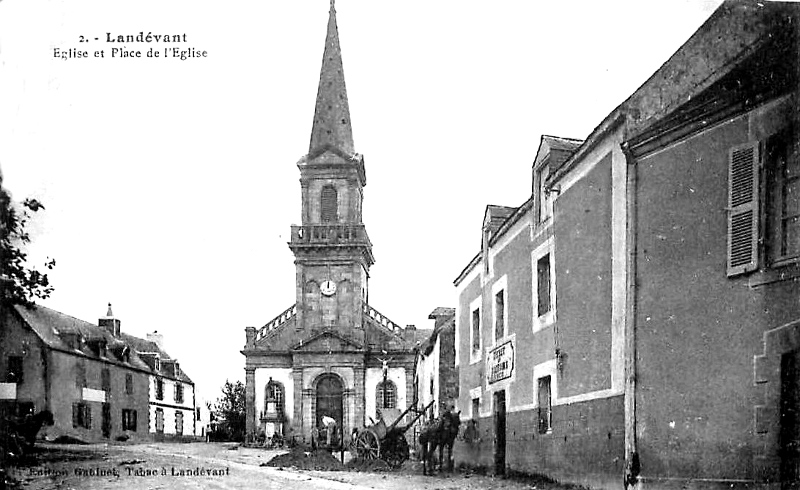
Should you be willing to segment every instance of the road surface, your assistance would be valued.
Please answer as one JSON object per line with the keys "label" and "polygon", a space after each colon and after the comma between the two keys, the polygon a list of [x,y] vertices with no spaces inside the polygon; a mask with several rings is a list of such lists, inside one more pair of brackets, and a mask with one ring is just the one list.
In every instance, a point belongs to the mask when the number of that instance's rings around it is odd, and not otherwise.
{"label": "road surface", "polygon": [[16,479],[25,490],[114,489],[172,489],[315,490],[319,489],[340,490],[410,490],[503,489],[518,490],[536,488],[540,490],[562,490],[570,487],[539,483],[533,484],[458,473],[427,477],[421,475],[410,461],[406,463],[407,469],[398,472],[378,473],[343,471],[315,471],[259,466],[282,452],[253,448],[240,448],[232,444],[179,443],[151,443],[147,444],[93,445],[42,445],[37,462],[31,465],[11,468],[10,475]]}

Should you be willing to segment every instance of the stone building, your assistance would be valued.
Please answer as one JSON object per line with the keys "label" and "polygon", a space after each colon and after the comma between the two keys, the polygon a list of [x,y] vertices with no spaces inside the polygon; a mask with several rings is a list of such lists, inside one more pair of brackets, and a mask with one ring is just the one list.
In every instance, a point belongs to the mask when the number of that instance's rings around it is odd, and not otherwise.
{"label": "stone building", "polygon": [[[99,319],[96,325],[42,306],[29,307],[11,306],[3,308],[0,332],[0,411],[22,415],[47,409],[54,414],[54,425],[45,429],[47,437],[70,436],[86,441],[114,440],[119,437],[134,440],[148,440],[154,434],[157,420],[154,416],[150,399],[155,396],[153,379],[161,378],[163,373],[138,352],[137,348],[149,342],[121,332],[121,321],[112,314],[110,305],[106,316]],[[194,435],[194,385],[188,377],[182,374],[184,405],[188,404],[183,435]]]}
{"label": "stone building", "polygon": [[434,321],[434,327],[428,338],[417,348],[415,385],[417,401],[419,406],[424,407],[433,402],[430,411],[425,414],[425,418],[436,417],[444,410],[456,403],[458,396],[458,372],[455,365],[455,308],[438,307],[430,313],[428,318]]}
{"label": "stone building", "polygon": [[797,3],[729,0],[723,3],[684,45],[627,99],[602,120],[584,141],[544,136],[533,164],[533,195],[517,209],[491,205],[484,220],[482,249],[457,277],[456,348],[460,379],[459,407],[470,423],[455,448],[459,462],[492,468],[495,472],[522,471],[597,488],[796,488],[800,481],[800,211],[800,120],[797,105],[800,94],[800,9]]}
{"label": "stone building", "polygon": [[369,269],[374,262],[372,246],[362,219],[362,206],[366,181],[364,158],[355,151],[334,7],[331,3],[326,40],[308,153],[297,164],[300,172],[302,224],[292,227],[289,246],[295,257],[296,271],[296,302],[261,328],[246,327],[246,347],[241,351],[246,359],[246,429],[249,437],[263,433],[269,438],[274,434],[308,440],[325,415],[333,418],[344,437],[378,416],[378,408],[387,413],[406,408],[413,399],[414,349],[419,336],[413,328],[402,328],[374,309],[368,302]]}

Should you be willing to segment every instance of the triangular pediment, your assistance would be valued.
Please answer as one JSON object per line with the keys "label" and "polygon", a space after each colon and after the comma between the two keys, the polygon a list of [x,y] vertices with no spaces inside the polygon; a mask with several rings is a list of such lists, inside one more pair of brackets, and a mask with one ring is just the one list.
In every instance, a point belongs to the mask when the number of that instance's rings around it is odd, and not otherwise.
{"label": "triangular pediment", "polygon": [[363,346],[358,343],[339,334],[334,331],[324,331],[309,338],[301,341],[293,346],[292,350],[303,352],[358,352],[363,351]]}

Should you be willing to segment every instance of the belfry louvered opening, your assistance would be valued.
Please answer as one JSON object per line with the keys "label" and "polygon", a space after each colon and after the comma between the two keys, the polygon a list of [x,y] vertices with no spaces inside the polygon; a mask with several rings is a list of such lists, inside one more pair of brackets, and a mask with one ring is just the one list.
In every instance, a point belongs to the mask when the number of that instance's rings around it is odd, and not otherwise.
{"label": "belfry louvered opening", "polygon": [[336,222],[338,219],[338,197],[337,190],[331,185],[325,185],[321,191],[321,222]]}

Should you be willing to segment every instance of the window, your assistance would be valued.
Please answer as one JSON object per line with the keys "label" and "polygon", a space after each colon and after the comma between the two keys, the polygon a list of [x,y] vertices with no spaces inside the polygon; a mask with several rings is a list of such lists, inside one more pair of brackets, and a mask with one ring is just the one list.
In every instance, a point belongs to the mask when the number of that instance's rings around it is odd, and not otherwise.
{"label": "window", "polygon": [[101,370],[101,389],[107,392],[111,391],[110,371],[106,368],[105,368]]}
{"label": "window", "polygon": [[549,433],[552,429],[552,418],[551,395],[551,376],[546,376],[538,379],[538,430],[540,434]]}
{"label": "window", "polygon": [[132,374],[126,374],[125,383],[125,393],[129,395],[134,393],[133,380]]}
{"label": "window", "polygon": [[176,382],[175,386],[174,399],[176,403],[183,403],[184,399],[183,392],[183,386],[180,382]]}
{"label": "window", "polygon": [[537,260],[537,295],[538,299],[537,306],[537,310],[538,316],[542,316],[551,311],[551,281],[550,258],[550,254],[547,254]]}
{"label": "window", "polygon": [[183,435],[183,412],[181,411],[176,411],[175,416],[175,433],[178,435]]}
{"label": "window", "polygon": [[480,327],[480,309],[476,309],[472,311],[472,320],[471,324],[472,334],[472,353],[479,353],[481,348]]}
{"label": "window", "polygon": [[274,416],[282,416],[284,412],[284,393],[283,386],[279,383],[274,381],[270,378],[265,390],[265,404],[267,415]]}
{"label": "window", "polygon": [[75,365],[75,380],[77,388],[83,388],[87,387],[86,368],[83,363],[80,362]]}
{"label": "window", "polygon": [[766,212],[766,254],[769,264],[773,265],[800,257],[800,147],[800,141],[794,138],[793,129],[790,127],[768,139],[766,145],[766,177],[767,181]]}
{"label": "window", "polygon": [[73,403],[73,428],[80,428],[91,429],[91,407],[85,403],[80,402],[76,403]]}
{"label": "window", "polygon": [[137,411],[130,409],[122,409],[122,430],[127,431],[137,431]]}
{"label": "window", "polygon": [[549,174],[549,166],[543,165],[535,171],[537,194],[536,198],[538,207],[537,212],[538,222],[541,223],[549,219],[551,215],[550,194],[545,186],[545,182]]}
{"label": "window", "polygon": [[6,378],[6,382],[11,383],[16,383],[20,384],[23,383],[23,360],[22,356],[8,356],[8,362]]}
{"label": "window", "polygon": [[330,185],[325,185],[321,191],[321,222],[336,222],[338,219],[338,198],[336,188]]}
{"label": "window", "polygon": [[159,400],[163,400],[164,394],[164,386],[163,381],[161,378],[157,378],[159,379],[156,379],[156,399]]}
{"label": "window", "polygon": [[495,295],[495,340],[502,338],[505,334],[505,290],[500,290]]}
{"label": "window", "polygon": [[156,408],[155,413],[155,428],[157,433],[164,433],[164,412],[162,408]]}
{"label": "window", "polygon": [[479,413],[480,402],[480,398],[474,398],[471,400],[472,414],[472,420],[474,420],[477,422],[480,416]]}
{"label": "window", "polygon": [[396,389],[394,383],[388,380],[378,384],[376,391],[376,407],[379,409],[391,409],[396,408]]}

